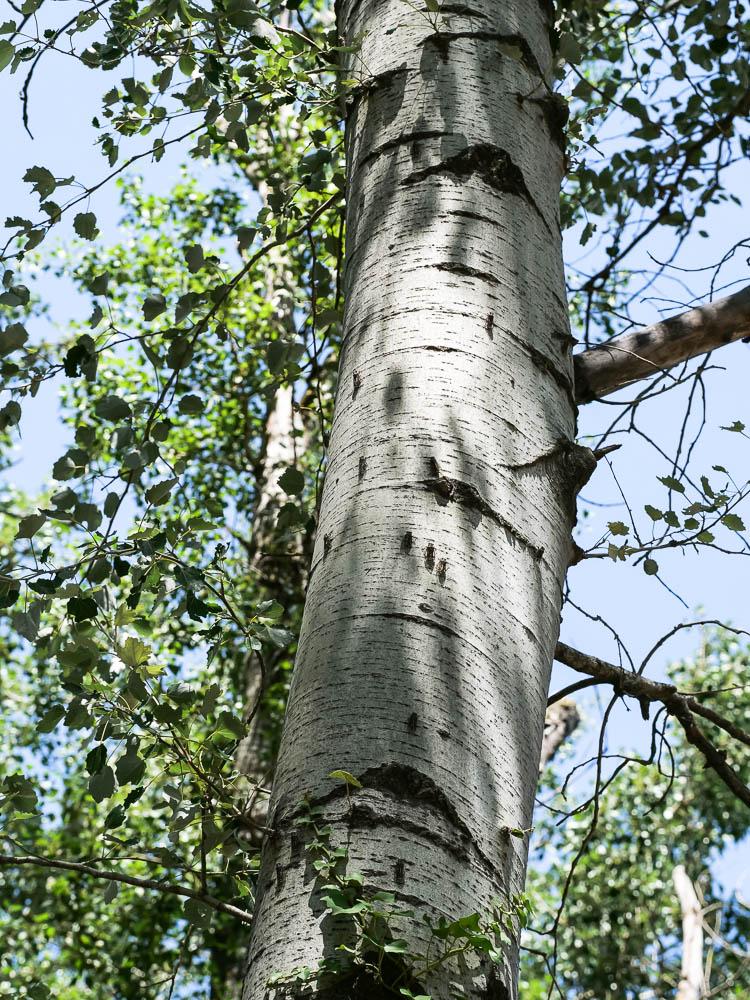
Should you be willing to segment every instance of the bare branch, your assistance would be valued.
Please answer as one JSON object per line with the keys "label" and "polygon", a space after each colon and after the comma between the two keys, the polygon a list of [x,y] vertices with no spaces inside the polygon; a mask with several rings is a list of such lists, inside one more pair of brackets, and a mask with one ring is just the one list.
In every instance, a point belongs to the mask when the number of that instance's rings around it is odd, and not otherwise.
{"label": "bare branch", "polygon": [[734,294],[669,318],[643,329],[615,337],[603,344],[574,356],[576,398],[579,404],[601,398],[643,378],[665,371],[692,358],[734,341],[750,336],[750,285]]}
{"label": "bare branch", "polygon": [[649,703],[660,703],[681,723],[687,741],[698,749],[705,759],[706,766],[711,768],[741,802],[750,807],[750,789],[727,762],[725,751],[717,748],[697,724],[694,713],[701,715],[709,721],[746,745],[750,745],[750,736],[718,713],[706,709],[692,696],[681,694],[674,685],[651,680],[638,673],[631,672],[558,642],[555,652],[555,659],[573,669],[611,685],[619,695],[630,695],[639,701],[644,718],[648,718]]}
{"label": "bare branch", "polygon": [[251,923],[252,917],[250,913],[216,898],[198,891],[145,878],[140,878],[106,870],[101,870],[89,865],[80,863],[33,856],[0,855],[0,867],[17,867],[29,865],[66,871],[72,871],[102,879],[181,896],[197,900],[216,910],[226,913],[246,923]]}

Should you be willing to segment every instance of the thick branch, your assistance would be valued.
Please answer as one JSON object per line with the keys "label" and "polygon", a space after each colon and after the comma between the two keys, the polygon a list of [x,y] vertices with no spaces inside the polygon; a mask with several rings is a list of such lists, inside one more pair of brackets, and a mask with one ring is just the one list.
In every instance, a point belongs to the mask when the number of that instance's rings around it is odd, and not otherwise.
{"label": "thick branch", "polygon": [[734,341],[750,336],[750,285],[730,296],[685,312],[643,329],[615,337],[603,344],[574,356],[575,386],[576,399],[579,404],[601,398],[629,384],[673,367],[692,358]]}
{"label": "thick branch", "polygon": [[140,878],[106,870],[102,870],[81,863],[30,856],[0,855],[0,867],[17,867],[29,865],[67,871],[72,871],[102,879],[195,899],[214,909],[228,914],[246,923],[251,923],[252,919],[251,914],[239,908],[206,894],[186,888],[163,883],[152,879]]}
{"label": "thick branch", "polygon": [[555,659],[577,671],[595,678],[601,682],[611,684],[618,693],[636,698],[640,703],[645,718],[649,703],[660,703],[680,722],[688,742],[697,748],[703,756],[706,763],[744,804],[750,807],[750,790],[727,762],[725,752],[717,748],[706,736],[695,720],[695,715],[699,714],[746,745],[750,745],[750,736],[714,711],[704,708],[696,698],[682,694],[672,685],[651,680],[637,673],[631,672],[558,642],[555,652]]}
{"label": "thick branch", "polygon": [[675,1000],[702,1000],[705,994],[703,968],[703,916],[701,904],[693,884],[682,865],[677,865],[673,873],[673,883],[681,907],[683,939],[682,948],[681,977]]}

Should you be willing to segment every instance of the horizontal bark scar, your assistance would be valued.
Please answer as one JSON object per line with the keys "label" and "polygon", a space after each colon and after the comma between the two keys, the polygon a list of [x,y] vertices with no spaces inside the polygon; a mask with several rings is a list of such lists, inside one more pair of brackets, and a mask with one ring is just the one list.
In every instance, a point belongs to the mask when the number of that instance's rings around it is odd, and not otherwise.
{"label": "horizontal bark scar", "polygon": [[540,561],[544,553],[544,548],[535,544],[527,538],[514,526],[491,507],[474,485],[442,475],[419,481],[418,485],[435,495],[441,507],[453,502],[480,517],[473,522],[476,527],[483,514],[500,526],[526,549],[536,561]]}
{"label": "horizontal bark scar", "polygon": [[366,155],[358,164],[358,169],[362,168],[374,160],[387,153],[404,145],[410,145],[429,140],[443,137],[450,134],[443,130],[422,130],[407,133],[403,133],[384,143]]}
{"label": "horizontal bark scar", "polygon": [[496,285],[500,284],[499,280],[491,273],[482,271],[464,264],[453,262],[442,262],[434,265],[437,270],[448,272],[462,276],[475,278],[490,284]]}
{"label": "horizontal bark scar", "polygon": [[[451,42],[466,39],[481,41],[494,42],[505,47],[509,56],[515,58],[538,77],[543,79],[543,74],[539,63],[527,39],[519,34],[477,30],[466,30],[462,31],[440,31],[427,35],[420,44],[425,46],[432,45],[443,51]],[[441,14],[446,11],[441,6]]]}
{"label": "horizontal bark scar", "polygon": [[471,144],[457,153],[433,165],[411,173],[401,181],[402,185],[409,186],[420,182],[431,176],[442,174],[450,174],[462,180],[475,175],[491,188],[501,192],[515,195],[526,201],[533,209],[551,234],[552,230],[529,190],[522,172],[507,151],[496,145],[487,143]]}

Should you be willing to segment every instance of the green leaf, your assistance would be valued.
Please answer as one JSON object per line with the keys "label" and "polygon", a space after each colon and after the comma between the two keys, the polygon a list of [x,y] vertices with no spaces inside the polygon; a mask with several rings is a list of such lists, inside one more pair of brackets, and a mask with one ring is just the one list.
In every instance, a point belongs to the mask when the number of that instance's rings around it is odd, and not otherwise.
{"label": "green leaf", "polygon": [[77,622],[83,621],[95,618],[99,611],[99,606],[93,597],[74,597],[67,601],[67,612]]}
{"label": "green leaf", "polygon": [[45,524],[47,519],[45,515],[41,514],[30,515],[20,519],[15,537],[19,539],[31,539],[41,528]]}
{"label": "green leaf", "polygon": [[171,478],[155,484],[145,491],[145,497],[147,501],[155,506],[158,506],[168,501],[171,491],[178,482],[178,478]]}
{"label": "green leaf", "polygon": [[147,296],[142,305],[142,311],[146,321],[151,321],[157,317],[166,310],[167,306],[165,297],[160,293],[153,293]]}
{"label": "green leaf", "polygon": [[201,413],[204,408],[204,402],[200,397],[194,394],[187,394],[179,401],[178,410],[181,414],[191,415]]}
{"label": "green leaf", "polygon": [[732,424],[726,426],[722,425],[721,429],[732,432],[741,433],[745,430],[745,424],[738,420],[735,420]]}
{"label": "green leaf", "polygon": [[122,825],[125,820],[125,811],[122,805],[116,805],[109,813],[105,819],[104,828],[107,829],[114,829]]}
{"label": "green leaf", "polygon": [[152,653],[151,647],[137,638],[129,636],[119,648],[118,653],[120,658],[125,665],[134,668],[140,667],[148,662]]}
{"label": "green leaf", "polygon": [[138,784],[145,773],[146,765],[144,761],[139,755],[135,746],[131,745],[123,756],[120,757],[116,765],[116,771],[117,781],[120,786],[131,783]]}
{"label": "green leaf", "polygon": [[189,339],[183,336],[178,336],[173,339],[170,344],[167,353],[167,364],[170,369],[176,370],[185,367],[191,360],[193,353],[193,349]]}
{"label": "green leaf", "polygon": [[103,419],[115,421],[118,420],[129,419],[132,415],[132,410],[128,403],[115,394],[109,394],[99,401],[95,407],[95,413]]}
{"label": "green leaf", "polygon": [[721,523],[732,531],[745,531],[745,526],[741,517],[733,513],[728,513],[721,518]]}
{"label": "green leaf", "polygon": [[88,752],[85,765],[88,773],[92,776],[101,772],[106,764],[107,754],[106,746],[101,743],[94,747]]}
{"label": "green leaf", "polygon": [[213,911],[207,904],[197,899],[191,898],[186,901],[183,908],[183,914],[188,922],[203,929],[207,929],[211,926],[211,922]]}
{"label": "green leaf", "polygon": [[32,184],[32,190],[39,194],[41,200],[45,200],[52,194],[56,187],[57,183],[54,176],[47,168],[39,166],[35,166],[28,169],[23,176],[23,180]]}
{"label": "green leaf", "polygon": [[113,901],[117,895],[119,890],[119,887],[118,883],[114,881],[110,881],[107,885],[103,893],[103,899],[105,903],[109,903]]}
{"label": "green leaf", "polygon": [[73,227],[76,233],[83,238],[89,240],[93,240],[99,233],[96,222],[96,214],[89,212],[84,213],[79,213],[74,217]]}
{"label": "green leaf", "polygon": [[322,901],[333,915],[352,915],[360,913],[369,908],[369,905],[364,899],[350,904],[350,902],[343,893],[337,890],[333,890],[327,895],[321,897]]}
{"label": "green leaf", "polygon": [[662,511],[652,506],[652,505],[647,504],[643,507],[645,511],[651,519],[655,522],[661,520],[664,516]]}
{"label": "green leaf", "polygon": [[46,711],[37,724],[36,731],[40,733],[50,733],[55,729],[65,714],[65,706],[56,704]]}
{"label": "green leaf", "polygon": [[565,32],[560,35],[558,46],[558,52],[567,63],[576,64],[581,61],[583,55],[581,47],[574,35],[569,32]]}
{"label": "green leaf", "polygon": [[338,768],[337,770],[331,771],[328,776],[335,780],[343,781],[348,785],[355,788],[363,788],[362,783],[353,775],[349,772]]}
{"label": "green leaf", "polygon": [[13,59],[15,52],[13,45],[8,40],[4,39],[0,41],[0,72],[6,68]]}
{"label": "green leaf", "polygon": [[685,490],[683,483],[671,476],[667,476],[663,477],[658,477],[661,483],[671,490],[684,494]]}
{"label": "green leaf", "polygon": [[202,247],[198,244],[194,244],[185,250],[185,257],[190,273],[195,273],[203,267],[204,263],[204,252]]}
{"label": "green leaf", "polygon": [[403,939],[395,939],[383,945],[383,951],[389,953],[404,954],[408,952],[409,946],[407,941]]}
{"label": "green leaf", "polygon": [[115,790],[115,777],[113,769],[107,765],[89,779],[88,789],[95,802],[99,803],[113,794]]}
{"label": "green leaf", "polygon": [[23,325],[19,323],[13,323],[0,330],[0,356],[5,356],[24,346],[28,339],[28,334]]}
{"label": "green leaf", "polygon": [[653,558],[648,558],[643,562],[644,572],[648,575],[655,575],[658,571],[659,567],[657,562]]}
{"label": "green leaf", "polygon": [[608,523],[608,528],[613,535],[620,535],[624,536],[628,534],[630,529],[627,525],[620,521],[616,521]]}
{"label": "green leaf", "polygon": [[290,467],[284,471],[277,481],[279,485],[288,495],[297,495],[301,494],[305,483],[304,475],[297,469]]}

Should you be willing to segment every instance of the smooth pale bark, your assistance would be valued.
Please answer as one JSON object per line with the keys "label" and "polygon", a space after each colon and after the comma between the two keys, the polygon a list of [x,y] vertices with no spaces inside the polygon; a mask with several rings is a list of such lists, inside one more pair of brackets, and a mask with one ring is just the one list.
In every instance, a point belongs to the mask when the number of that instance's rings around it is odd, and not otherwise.
{"label": "smooth pale bark", "polygon": [[673,882],[680,905],[682,917],[682,947],[681,978],[677,991],[675,1000],[701,1000],[705,995],[705,988],[703,968],[703,917],[702,908],[693,884],[682,865],[677,865],[673,873]]}
{"label": "smooth pale bark", "polygon": [[574,356],[576,402],[585,403],[606,396],[634,382],[670,369],[692,358],[722,346],[750,336],[750,285],[732,295],[682,313],[640,330],[618,336],[603,344]]}
{"label": "smooth pale bark", "polygon": [[[392,890],[418,914],[396,928],[414,951],[424,947],[428,932],[421,919],[489,912],[493,897],[507,900],[524,886],[527,843],[508,831],[531,826],[551,661],[558,633],[563,580],[571,555],[576,491],[594,467],[591,453],[574,445],[575,409],[557,206],[562,168],[558,118],[539,77],[550,65],[548,10],[535,0],[472,0],[434,30],[424,12],[400,0],[343,0],[338,11],[345,39],[364,38],[347,72],[367,79],[349,106],[346,307],[343,347],[327,474],[301,636],[269,817],[274,832],[265,844],[244,1000],[291,995],[268,987],[269,976],[337,954],[336,945],[351,940],[350,922],[328,919],[298,826],[305,796],[332,828],[331,842],[348,845],[350,869],[363,873],[366,891]],[[511,946],[499,969],[470,958],[465,967],[435,968],[419,987],[441,1000],[460,982],[467,998],[517,998],[517,947]],[[306,997],[380,996],[364,984],[312,982]],[[365,786],[349,799],[340,783],[327,777],[335,768],[351,771]]]}

